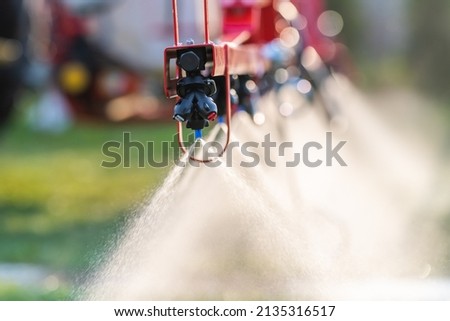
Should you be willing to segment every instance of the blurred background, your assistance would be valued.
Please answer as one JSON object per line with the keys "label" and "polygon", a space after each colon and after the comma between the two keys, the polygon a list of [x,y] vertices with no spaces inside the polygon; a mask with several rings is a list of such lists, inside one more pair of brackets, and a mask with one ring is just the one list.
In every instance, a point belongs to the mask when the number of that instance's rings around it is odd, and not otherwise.
{"label": "blurred background", "polygon": [[[103,156],[100,149],[107,140],[121,141],[123,132],[130,132],[133,140],[158,142],[172,139],[176,129],[171,119],[173,103],[164,97],[162,80],[163,49],[172,44],[171,2],[166,0],[2,0],[0,6],[0,300],[73,299],[75,285],[91,267],[92,261],[112,243],[130,215],[168,173],[168,168],[139,167],[106,169],[100,166]],[[438,0],[423,1],[415,0],[327,0],[326,7],[336,13],[332,22],[338,25],[338,34],[328,35],[345,45],[347,59],[341,68],[391,126],[404,127],[411,133],[410,140],[423,139],[433,150],[440,163],[448,163],[450,152],[450,93],[448,89],[450,66],[450,2]],[[193,35],[199,37],[197,8],[180,0],[181,39]],[[449,238],[442,241],[450,250],[450,216],[446,191],[439,190],[435,193],[442,193],[442,205],[430,204],[430,210],[439,212],[437,224]],[[447,278],[450,274],[450,256],[446,256],[439,270],[432,272]],[[444,167],[441,177],[445,183],[450,179],[448,167]],[[163,158],[163,151],[156,149],[155,159]]]}

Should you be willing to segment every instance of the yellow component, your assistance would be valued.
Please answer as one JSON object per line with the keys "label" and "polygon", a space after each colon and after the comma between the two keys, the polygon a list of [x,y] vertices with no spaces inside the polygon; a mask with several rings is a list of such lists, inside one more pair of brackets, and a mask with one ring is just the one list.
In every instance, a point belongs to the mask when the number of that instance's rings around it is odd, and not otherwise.
{"label": "yellow component", "polygon": [[18,41],[13,39],[9,39],[0,37],[0,65],[16,62],[21,56],[23,52],[23,48],[21,43]]}
{"label": "yellow component", "polygon": [[86,67],[82,63],[74,61],[64,63],[60,69],[58,77],[59,78],[59,82],[63,91],[69,94],[76,95],[81,93],[86,90],[89,84],[90,80],[90,75]]}

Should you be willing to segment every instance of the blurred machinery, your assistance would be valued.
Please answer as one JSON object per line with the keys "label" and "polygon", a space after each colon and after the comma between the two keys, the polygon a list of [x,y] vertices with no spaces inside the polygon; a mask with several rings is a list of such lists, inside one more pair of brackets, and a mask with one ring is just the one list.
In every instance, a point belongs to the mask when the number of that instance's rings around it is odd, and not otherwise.
{"label": "blurred machinery", "polygon": [[0,127],[8,120],[12,113],[17,94],[22,82],[24,65],[25,43],[28,29],[27,22],[27,18],[23,6],[22,0],[2,0],[0,3]]}
{"label": "blurred machinery", "polygon": [[51,51],[52,59],[55,69],[55,81],[69,103],[72,111],[75,115],[84,118],[108,119],[114,121],[120,121],[132,119],[156,119],[163,117],[164,109],[159,107],[159,101],[151,97],[151,93],[148,89],[149,76],[145,70],[139,70],[125,57],[116,57],[97,44],[91,37],[95,30],[95,25],[102,15],[107,15],[108,11],[113,9],[115,2],[85,1],[79,6],[68,6],[63,2],[54,0],[49,3],[53,16],[51,32],[53,50]]}
{"label": "blurred machinery", "polygon": [[[123,0],[4,0],[0,5],[1,15],[5,17],[0,23],[0,79],[2,87],[0,119],[4,122],[12,110],[15,95],[25,75],[30,76],[29,68],[35,60],[47,66],[47,77],[35,77],[34,84],[41,92],[55,87],[69,106],[69,112],[77,118],[105,119],[113,121],[136,119],[169,119],[171,112],[167,102],[160,98],[162,91],[160,78],[163,64],[161,53],[170,43],[172,32],[171,1]],[[233,109],[243,109],[253,116],[258,115],[253,103],[254,98],[267,92],[300,73],[303,80],[302,90],[310,96],[309,87],[317,89],[319,81],[328,73],[330,68],[341,69],[345,65],[339,55],[341,46],[333,40],[338,31],[332,30],[329,18],[323,17],[325,11],[324,1],[292,0],[255,0],[249,1],[219,0],[208,3],[212,22],[210,27],[211,39],[248,46],[257,46],[265,65],[257,76],[249,73],[238,73],[231,79],[234,98],[239,97],[239,102],[233,101]],[[192,38],[195,44],[202,41],[203,27],[199,28],[201,0],[197,0],[193,6],[179,0],[179,19],[180,41]],[[217,103],[217,116],[224,115],[227,96],[221,89],[225,83],[223,74],[210,80],[216,82],[218,90],[210,95]],[[148,19],[148,12],[152,12],[152,19]],[[191,82],[190,87],[197,85]]]}

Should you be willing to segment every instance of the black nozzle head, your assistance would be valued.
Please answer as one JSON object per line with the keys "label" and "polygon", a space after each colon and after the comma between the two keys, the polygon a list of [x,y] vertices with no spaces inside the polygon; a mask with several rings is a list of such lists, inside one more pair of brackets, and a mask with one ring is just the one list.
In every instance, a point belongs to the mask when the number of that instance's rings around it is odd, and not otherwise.
{"label": "black nozzle head", "polygon": [[200,58],[193,51],[189,51],[187,52],[182,54],[180,58],[179,59],[178,64],[181,68],[187,72],[192,72],[198,70],[199,70],[200,64]]}

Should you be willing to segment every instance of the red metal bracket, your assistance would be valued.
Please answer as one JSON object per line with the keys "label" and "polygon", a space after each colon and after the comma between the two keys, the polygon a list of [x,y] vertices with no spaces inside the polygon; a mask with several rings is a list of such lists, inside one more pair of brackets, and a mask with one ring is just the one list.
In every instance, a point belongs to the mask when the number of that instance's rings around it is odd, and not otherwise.
{"label": "red metal bracket", "polygon": [[[164,87],[165,95],[169,98],[178,98],[177,91],[177,83],[183,76],[183,71],[176,64],[177,57],[179,57],[180,53],[190,49],[194,49],[203,52],[203,56],[206,57],[205,71],[210,77],[219,76],[225,76],[226,107],[225,105],[226,114],[227,136],[225,144],[219,156],[223,155],[230,141],[231,115],[230,82],[230,75],[242,75],[246,74],[255,75],[261,74],[267,68],[265,60],[260,53],[259,45],[240,45],[237,43],[230,42],[219,44],[212,43],[209,39],[208,14],[208,0],[203,0],[204,14],[204,44],[180,44],[179,39],[179,30],[177,4],[177,0],[172,0],[172,6],[174,33],[174,46],[166,48],[164,54]],[[178,139],[180,147],[184,153],[189,152],[183,141],[183,134],[182,123],[178,122]],[[201,162],[208,162],[212,160],[203,160],[195,159],[192,155],[191,159]]]}

